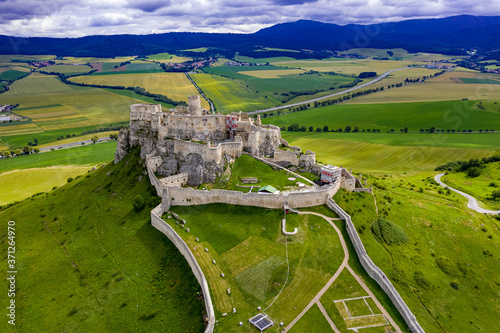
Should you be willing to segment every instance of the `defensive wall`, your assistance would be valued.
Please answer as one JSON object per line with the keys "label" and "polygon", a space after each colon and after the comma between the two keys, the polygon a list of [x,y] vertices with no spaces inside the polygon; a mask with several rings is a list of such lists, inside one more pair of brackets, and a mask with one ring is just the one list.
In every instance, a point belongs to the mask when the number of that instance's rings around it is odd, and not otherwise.
{"label": "defensive wall", "polygon": [[350,239],[355,249],[357,255],[363,267],[367,272],[380,286],[384,290],[406,322],[412,332],[417,333],[425,333],[413,314],[390,281],[380,268],[376,266],[368,255],[349,215],[337,205],[333,199],[329,198],[327,202],[328,207],[334,211],[338,216],[346,222],[346,228]]}
{"label": "defensive wall", "polygon": [[240,138],[238,136],[234,141],[230,142],[225,142],[219,143],[215,146],[211,146],[210,143],[206,144],[203,144],[190,141],[186,141],[178,139],[174,139],[173,144],[173,152],[181,156],[185,156],[189,154],[194,153],[199,154],[203,160],[208,161],[213,161],[219,164],[223,156],[227,154],[227,155],[235,158],[241,156],[243,149],[243,144]]}
{"label": "defensive wall", "polygon": [[187,184],[189,175],[188,173],[183,173],[175,175],[159,179],[161,185],[169,187],[181,187]]}
{"label": "defensive wall", "polygon": [[207,325],[205,333],[213,333],[215,322],[215,316],[212,302],[207,281],[201,268],[187,245],[171,226],[166,223],[161,217],[164,212],[164,207],[160,204],[151,211],[151,225],[168,237],[186,259],[201,287],[207,316]]}
{"label": "defensive wall", "polygon": [[286,151],[279,149],[275,149],[274,153],[274,157],[271,159],[275,162],[288,162],[290,165],[297,166],[304,164],[315,164],[315,154],[313,153],[300,154],[294,151]]}
{"label": "defensive wall", "polygon": [[325,204],[328,198],[333,197],[340,187],[340,183],[337,182],[332,185],[326,185],[319,189],[289,192],[282,192],[277,194],[259,193],[252,192],[248,193],[238,192],[240,191],[220,190],[216,189],[208,191],[202,191],[189,188],[170,187],[163,189],[163,201],[168,201],[167,205],[178,206],[201,205],[215,203],[221,203],[237,205],[262,207],[266,208],[283,209],[285,202],[292,208],[312,207]]}

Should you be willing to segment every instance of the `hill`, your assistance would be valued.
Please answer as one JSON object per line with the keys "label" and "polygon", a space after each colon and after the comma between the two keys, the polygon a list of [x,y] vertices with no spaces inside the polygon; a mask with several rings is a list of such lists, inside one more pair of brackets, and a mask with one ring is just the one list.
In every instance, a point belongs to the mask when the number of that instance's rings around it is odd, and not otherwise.
{"label": "hill", "polygon": [[[460,15],[452,17],[436,19],[421,19],[372,25],[364,25],[352,24],[343,26],[306,20],[278,24],[261,30],[253,34],[201,33],[176,32],[163,34],[137,35],[88,36],[77,38],[19,37],[0,36],[0,54],[46,54],[84,56],[111,57],[123,55],[145,55],[157,53],[182,51],[185,56],[210,56],[217,54],[230,58],[237,52],[253,52],[257,45],[275,49],[262,52],[262,56],[267,57],[266,53],[275,53],[277,49],[306,49],[315,51],[332,50],[346,50],[350,48],[368,47],[377,48],[393,48],[402,47],[411,52],[422,51],[452,54],[464,54],[463,49],[477,48],[487,50],[494,50],[500,47],[500,40],[497,39],[500,22],[500,17],[496,16],[487,17],[481,16]],[[301,57],[299,52],[283,52],[289,54]],[[197,52],[201,44],[206,48],[203,52]]]}
{"label": "hill", "polygon": [[[0,227],[1,247],[6,259],[8,243],[7,221],[15,221],[15,267],[18,271],[16,290],[16,332],[40,331],[103,332],[127,331],[150,332],[166,331],[173,332],[201,332],[204,328],[202,320],[203,305],[197,298],[199,286],[187,263],[172,243],[162,234],[150,226],[150,210],[158,201],[140,163],[137,149],[117,165],[111,163],[56,190],[39,195],[8,208],[3,207],[0,217],[3,222]],[[141,210],[134,209],[133,201],[137,197],[141,197],[144,204]],[[10,297],[1,297],[0,306],[7,308]],[[0,283],[1,288],[8,290],[8,281],[4,278]]]}

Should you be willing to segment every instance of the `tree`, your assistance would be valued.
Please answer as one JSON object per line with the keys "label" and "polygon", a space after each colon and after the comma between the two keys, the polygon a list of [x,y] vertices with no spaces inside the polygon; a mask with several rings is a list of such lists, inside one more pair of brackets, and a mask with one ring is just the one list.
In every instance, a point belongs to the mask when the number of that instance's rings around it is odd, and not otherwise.
{"label": "tree", "polygon": [[21,155],[22,152],[21,149],[16,149],[15,151],[14,149],[14,154],[18,156]]}
{"label": "tree", "polygon": [[289,131],[298,131],[299,129],[299,125],[296,123],[292,123],[294,124],[289,125],[287,129]]}
{"label": "tree", "polygon": [[9,158],[11,155],[10,151],[6,151],[2,153],[4,154],[3,155],[7,158]]}
{"label": "tree", "polygon": [[40,152],[40,149],[38,148],[34,148],[33,151],[36,155],[37,154]]}
{"label": "tree", "polygon": [[34,144],[35,146],[38,145],[38,139],[36,138],[34,138]]}
{"label": "tree", "polygon": [[435,133],[436,129],[436,127],[432,126],[431,126],[429,130],[430,133]]}
{"label": "tree", "polygon": [[358,126],[355,126],[354,130],[353,128],[353,132],[359,132],[359,130]]}
{"label": "tree", "polygon": [[300,131],[305,132],[307,129],[308,128],[304,125],[300,127]]}
{"label": "tree", "polygon": [[323,132],[328,132],[329,128],[326,124],[323,128]]}
{"label": "tree", "polygon": [[32,150],[31,151],[31,147],[27,146],[24,146],[23,149],[24,154],[28,155],[29,154],[30,154]]}
{"label": "tree", "polygon": [[109,138],[113,140],[117,140],[118,139],[118,135],[113,133],[109,135]]}
{"label": "tree", "polygon": [[93,136],[91,139],[91,140],[93,143],[93,144],[97,143],[98,139],[98,137],[97,136]]}
{"label": "tree", "polygon": [[145,199],[140,195],[138,195],[134,198],[133,203],[133,207],[135,211],[140,211],[145,208]]}
{"label": "tree", "polygon": [[309,132],[312,132],[314,130],[313,126],[309,126]]}
{"label": "tree", "polygon": [[317,127],[316,130],[316,132],[320,132],[323,130],[319,127]]}
{"label": "tree", "polygon": [[467,175],[470,177],[478,177],[481,173],[481,169],[478,167],[473,167],[468,170]]}
{"label": "tree", "polygon": [[408,128],[406,125],[404,128],[404,133],[407,133],[408,132]]}
{"label": "tree", "polygon": [[346,126],[344,131],[348,133],[351,131],[351,127],[350,126]]}

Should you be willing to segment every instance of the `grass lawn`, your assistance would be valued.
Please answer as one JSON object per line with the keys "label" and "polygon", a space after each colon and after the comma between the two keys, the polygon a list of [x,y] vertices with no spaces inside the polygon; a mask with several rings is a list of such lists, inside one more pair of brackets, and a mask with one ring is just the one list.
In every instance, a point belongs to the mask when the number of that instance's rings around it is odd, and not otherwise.
{"label": "grass lawn", "polygon": [[482,129],[500,129],[500,105],[495,101],[446,101],[442,102],[403,103],[363,104],[341,104],[322,107],[262,119],[263,123],[281,126],[287,126],[294,123],[308,127],[312,125],[315,131],[318,126],[322,129],[325,125],[332,129],[345,128],[349,125],[353,131],[356,126],[360,131],[377,129],[384,132],[391,130],[398,132],[405,127],[410,131],[417,132],[421,129],[428,129],[433,126],[438,129],[461,131],[471,129],[475,131]]}
{"label": "grass lawn", "polygon": [[[137,154],[132,154],[117,165],[110,164],[105,167],[46,194],[29,199],[0,212],[0,220],[5,221],[15,221],[16,249],[16,267],[19,272],[16,293],[16,332],[44,331],[99,332],[113,332],[126,330],[143,331],[202,332],[204,328],[202,317],[203,307],[197,296],[200,288],[184,258],[167,238],[150,225],[150,209],[158,203],[158,198],[152,196],[149,182],[142,174],[143,169],[138,162]],[[133,208],[132,201],[138,195],[144,196],[147,206],[137,213]],[[2,251],[7,254],[7,222],[0,225]],[[0,298],[0,306],[6,308],[9,298]],[[8,281],[2,278],[0,287],[6,290]]]}
{"label": "grass lawn", "polygon": [[[189,233],[185,232],[171,219],[165,217],[166,221],[176,229],[181,237],[185,240],[200,264],[208,280],[218,320],[218,329],[222,331],[238,331],[242,329],[236,324],[240,321],[244,323],[243,330],[249,331],[248,319],[256,314],[256,306],[268,307],[282,288],[287,276],[286,249],[288,247],[288,258],[290,262],[290,275],[285,288],[274,304],[266,312],[275,320],[287,324],[300,312],[335,272],[343,259],[342,249],[336,233],[326,221],[316,216],[308,215],[295,216],[299,231],[297,235],[288,237],[288,245],[285,245],[285,238],[280,231],[280,222],[283,217],[283,211],[259,208],[219,204],[198,206],[175,206],[170,209],[186,220]],[[221,317],[221,313],[228,313],[226,317]],[[232,313],[232,307],[237,309],[236,313]],[[220,273],[225,273],[225,278],[221,278]],[[196,236],[201,241],[195,242]],[[231,295],[226,292],[229,287]],[[217,261],[215,266],[211,260]]]}
{"label": "grass lawn", "polygon": [[467,160],[471,158],[482,158],[498,154],[500,149],[497,138],[500,134],[427,134],[413,133],[401,134],[379,133],[334,133],[282,132],[283,137],[292,145],[297,145],[303,148],[315,151],[317,159],[322,162],[354,169],[358,172],[382,173],[393,172],[400,173],[420,171],[431,171],[438,165],[454,160]]}
{"label": "grass lawn", "polygon": [[309,332],[313,333],[314,332],[320,333],[327,332],[333,332],[332,328],[326,319],[321,312],[318,306],[315,303],[306,313],[292,328],[289,332],[296,333]]}
{"label": "grass lawn", "polygon": [[443,181],[451,187],[458,189],[471,195],[480,200],[483,207],[487,209],[498,210],[500,209],[500,202],[491,200],[491,195],[493,191],[499,190],[500,186],[500,162],[485,164],[485,168],[481,170],[481,175],[477,177],[469,177],[466,172],[449,173],[442,178]]}
{"label": "grass lawn", "polygon": [[464,198],[454,193],[446,195],[433,180],[434,173],[418,173],[411,175],[402,176],[394,175],[368,179],[375,187],[375,193],[379,214],[400,227],[410,237],[407,242],[394,245],[380,245],[370,231],[370,224],[377,218],[373,196],[366,194],[349,193],[341,189],[333,199],[350,214],[368,253],[374,262],[384,271],[415,315],[426,332],[458,331],[487,332],[499,330],[498,322],[499,310],[491,305],[499,291],[499,266],[493,264],[500,252],[500,235],[498,222],[492,217],[476,213],[466,208]]}

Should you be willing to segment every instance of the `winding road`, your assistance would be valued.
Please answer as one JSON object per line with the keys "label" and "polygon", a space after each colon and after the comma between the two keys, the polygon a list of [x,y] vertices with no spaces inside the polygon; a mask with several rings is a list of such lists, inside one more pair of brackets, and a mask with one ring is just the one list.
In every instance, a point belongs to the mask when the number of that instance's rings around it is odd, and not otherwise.
{"label": "winding road", "polygon": [[441,177],[445,175],[445,173],[440,173],[442,174],[439,174],[434,177],[435,181],[439,183],[442,186],[448,188],[453,191],[465,197],[469,200],[467,206],[471,209],[483,214],[500,214],[500,210],[495,211],[482,208],[478,205],[478,201],[475,198],[468,194],[453,188],[447,185],[443,182],[441,181]]}
{"label": "winding road", "polygon": [[289,104],[281,106],[273,107],[271,108],[247,112],[249,114],[256,114],[261,113],[278,110],[301,105],[317,101],[351,92],[367,86],[377,82],[381,80],[390,74],[396,71],[415,68],[416,67],[404,67],[402,68],[394,69],[386,72],[373,80],[351,88],[332,94],[313,99],[292,104]]}

